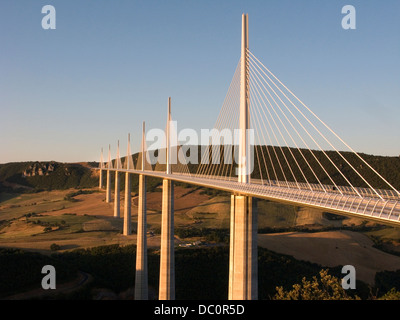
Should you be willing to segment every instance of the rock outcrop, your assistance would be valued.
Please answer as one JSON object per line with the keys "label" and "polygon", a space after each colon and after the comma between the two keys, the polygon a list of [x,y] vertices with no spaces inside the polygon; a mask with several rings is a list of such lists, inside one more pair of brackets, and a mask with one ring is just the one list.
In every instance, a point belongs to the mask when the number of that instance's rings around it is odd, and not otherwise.
{"label": "rock outcrop", "polygon": [[23,176],[25,177],[29,177],[38,175],[41,176],[48,175],[56,169],[57,163],[53,161],[51,162],[36,162],[28,166],[23,172]]}

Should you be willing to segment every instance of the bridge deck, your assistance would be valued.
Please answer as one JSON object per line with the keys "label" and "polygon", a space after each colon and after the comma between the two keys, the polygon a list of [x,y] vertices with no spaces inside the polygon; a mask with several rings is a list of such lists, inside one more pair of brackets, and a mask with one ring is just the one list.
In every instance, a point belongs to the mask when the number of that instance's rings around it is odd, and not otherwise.
{"label": "bridge deck", "polygon": [[[262,184],[259,180],[253,181],[249,184],[240,183],[232,179],[227,179],[204,177],[180,173],[167,174],[159,171],[116,169],[110,169],[110,171],[127,172],[134,174],[138,174],[177,181],[227,191],[233,193],[243,194],[263,199],[286,203],[291,205],[317,208],[327,212],[353,216],[386,224],[396,225],[400,226],[400,203],[393,194],[389,194],[383,199],[373,194],[366,195],[362,192],[362,198],[352,190],[341,190],[342,194],[337,190],[328,189],[313,190],[304,188],[281,186],[277,183],[269,185]],[[105,168],[101,170],[109,170]]]}

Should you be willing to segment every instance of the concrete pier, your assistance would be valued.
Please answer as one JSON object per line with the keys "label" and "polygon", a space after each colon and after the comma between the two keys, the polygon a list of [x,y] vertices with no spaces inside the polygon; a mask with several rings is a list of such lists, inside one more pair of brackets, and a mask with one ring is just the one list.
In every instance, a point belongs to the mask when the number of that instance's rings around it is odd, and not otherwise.
{"label": "concrete pier", "polygon": [[140,173],[139,178],[139,185],[138,208],[137,237],[136,265],[135,290],[135,300],[148,300],[148,277],[147,254],[147,228],[146,205],[146,177]]}
{"label": "concrete pier", "polygon": [[115,183],[114,202],[114,217],[116,218],[120,218],[120,185],[119,172],[117,171],[115,171]]}
{"label": "concrete pier", "polygon": [[[231,198],[230,233],[230,248],[229,283],[228,298],[232,300],[253,300],[258,298],[258,275],[257,244],[257,206],[256,199],[248,196],[237,194],[233,194]],[[250,129],[250,111],[249,70],[249,64],[248,49],[249,45],[248,30],[248,15],[243,13],[242,20],[241,67],[239,120],[240,134],[239,144],[238,183],[250,184],[252,163],[249,137],[246,132]]]}
{"label": "concrete pier", "polygon": [[107,176],[106,193],[106,203],[110,203],[111,201],[111,180],[110,173],[111,175],[109,168],[107,171]]}
{"label": "concrete pier", "polygon": [[99,189],[102,189],[103,187],[103,169],[102,171],[104,163],[103,156],[103,148],[101,148],[101,152],[99,168],[100,168],[99,173]]}
{"label": "concrete pier", "polygon": [[[125,183],[124,206],[124,218],[123,231],[123,235],[130,235],[131,233],[131,180],[131,176],[129,172],[125,172]],[[133,169],[133,165],[132,160],[130,148],[130,134],[128,134],[127,153],[125,164],[125,168],[128,170]]]}
{"label": "concrete pier", "polygon": [[123,235],[130,235],[131,233],[131,177],[130,175],[127,171],[125,174],[125,185],[124,206],[124,218],[123,231]]}
{"label": "concrete pier", "polygon": [[235,232],[234,233],[235,226],[235,195],[231,195],[230,216],[230,239],[229,260],[229,278],[228,299],[232,301],[233,293],[233,282],[234,276],[233,278],[234,270],[234,246],[235,236],[234,238]]}
{"label": "concrete pier", "polygon": [[162,204],[161,238],[160,268],[159,289],[159,300],[175,300],[175,277],[174,254],[174,187],[172,181],[165,179],[163,181]]}
{"label": "concrete pier", "polygon": [[229,291],[228,298],[231,300],[254,300],[258,298],[257,237],[257,203],[255,198],[242,195],[231,195],[231,227],[230,250],[229,281]]}
{"label": "concrete pier", "polygon": [[103,170],[100,169],[99,172],[99,189],[102,189],[103,187]]}
{"label": "concrete pier", "polygon": [[121,169],[122,167],[120,156],[119,145],[119,141],[118,139],[117,150],[117,154],[115,162],[115,168],[117,169],[115,172],[115,183],[114,202],[114,217],[116,218],[120,218],[120,180],[119,173],[118,169]]}
{"label": "concrete pier", "polygon": [[[160,267],[159,288],[159,300],[175,300],[175,274],[174,251],[174,186],[173,181],[167,179],[163,179],[162,204],[161,233]],[[171,161],[170,142],[171,142],[170,135],[171,109],[171,99],[169,96],[168,101],[167,126],[166,139],[166,173],[171,175],[172,171]]]}
{"label": "concrete pier", "polygon": [[111,198],[111,182],[110,169],[112,166],[110,148],[111,148],[109,144],[108,158],[107,169],[107,177],[106,194],[106,203],[110,203],[112,201]]}

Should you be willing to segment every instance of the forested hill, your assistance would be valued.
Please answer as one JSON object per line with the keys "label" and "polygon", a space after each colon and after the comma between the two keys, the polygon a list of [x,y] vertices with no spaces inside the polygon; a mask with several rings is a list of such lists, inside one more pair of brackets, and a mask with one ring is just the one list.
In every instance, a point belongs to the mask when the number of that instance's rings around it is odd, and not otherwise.
{"label": "forested hill", "polygon": [[[345,181],[344,176],[356,187],[369,187],[354,170],[354,169],[365,178],[372,187],[382,189],[390,189],[390,187],[360,159],[357,155],[351,152],[341,152],[340,155],[335,151],[313,151],[302,149],[297,149],[285,147],[281,149],[285,154],[285,159],[280,152],[274,153],[272,147],[268,146],[269,153],[276,164],[276,154],[283,167],[287,166],[287,159],[295,175],[298,182],[305,182],[301,175],[304,174],[310,183],[319,183],[314,176],[317,175],[322,184],[333,184],[324,171],[325,170],[337,185],[348,186],[348,183]],[[379,156],[360,153],[359,156],[363,159],[383,177],[398,190],[400,190],[400,156]],[[260,164],[264,161],[261,156],[263,150],[265,155],[269,154],[265,146],[261,147],[259,145],[257,151],[254,152],[256,157],[258,151]],[[271,169],[271,165],[266,162],[270,177],[275,173]],[[279,180],[284,181],[284,177],[276,169]],[[266,176],[265,166],[262,166],[264,180]],[[256,169],[252,176],[260,176]],[[293,155],[297,160],[297,164],[293,160]],[[298,170],[300,165],[302,173]],[[309,167],[313,169],[315,175],[313,173]],[[286,173],[290,170],[284,169]],[[331,163],[328,159],[327,156],[331,159]],[[303,157],[307,160],[307,164]],[[332,162],[336,165],[332,165]]]}

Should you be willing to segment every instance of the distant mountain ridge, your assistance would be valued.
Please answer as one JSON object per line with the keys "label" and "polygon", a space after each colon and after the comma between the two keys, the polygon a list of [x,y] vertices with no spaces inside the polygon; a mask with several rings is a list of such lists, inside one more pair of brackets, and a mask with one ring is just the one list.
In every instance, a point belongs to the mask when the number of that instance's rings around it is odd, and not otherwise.
{"label": "distant mountain ridge", "polygon": [[98,177],[94,171],[90,169],[96,163],[64,163],[52,161],[46,162],[30,161],[28,162],[17,162],[4,164],[0,164],[0,191],[6,192],[25,192],[28,190],[34,191],[45,190],[53,190],[75,188],[88,188],[98,185]]}
{"label": "distant mountain ridge", "polygon": [[[0,164],[0,192],[3,191],[15,192],[17,188],[21,192],[26,192],[27,188],[33,190],[50,190],[74,188],[89,188],[98,186],[99,176],[99,172],[90,168],[98,168],[99,162],[64,163],[53,161],[30,161],[28,162],[17,162]],[[379,156],[363,154],[358,154],[364,159],[398,190],[400,190],[400,157],[390,156]],[[388,187],[353,154],[348,152],[343,152],[342,155],[356,166],[357,170],[376,188],[388,189]],[[365,184],[356,173],[351,171],[338,154],[332,151],[325,151],[329,156],[356,187],[365,187]],[[262,175],[265,179],[268,169],[270,176],[274,176],[270,165],[265,168],[263,167],[261,172],[256,168],[251,177],[258,178]],[[304,153],[316,173],[322,177],[321,168],[317,165],[316,161],[310,154]],[[304,173],[310,183],[316,183],[315,179],[305,162],[300,164],[304,171]],[[326,167],[328,172],[340,182],[341,177],[327,163]],[[290,159],[289,154],[299,152],[299,150],[285,147],[283,151],[288,155],[286,159]],[[194,164],[189,164],[189,170],[193,173],[197,171],[198,165]],[[323,155],[321,151],[314,151],[315,157],[320,158],[323,164]],[[257,146],[259,154],[262,147],[265,154],[271,146]],[[132,155],[134,164],[140,158],[138,152]],[[162,171],[162,165],[157,164],[152,167]],[[152,188],[157,185],[158,181],[151,181]],[[320,183],[329,184],[329,180],[326,178]],[[122,162],[125,163],[126,156],[121,158]],[[136,179],[134,176],[132,183],[136,185]],[[283,157],[280,162],[284,163]],[[301,176],[296,171],[296,175]],[[283,177],[278,177],[278,179],[283,179]],[[292,162],[291,166],[295,168]],[[121,186],[123,187],[123,180]]]}

